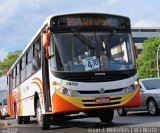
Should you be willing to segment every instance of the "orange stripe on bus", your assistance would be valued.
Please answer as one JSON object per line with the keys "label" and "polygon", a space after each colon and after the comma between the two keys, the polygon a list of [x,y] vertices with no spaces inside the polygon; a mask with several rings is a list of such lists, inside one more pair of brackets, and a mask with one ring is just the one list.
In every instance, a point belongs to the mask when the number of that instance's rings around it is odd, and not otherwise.
{"label": "orange stripe on bus", "polygon": [[43,84],[41,80],[41,78],[40,80],[37,76],[36,78],[33,78],[33,80],[38,80],[40,83],[42,87],[43,85]]}
{"label": "orange stripe on bus", "polygon": [[12,96],[15,96],[16,100],[18,100],[18,94],[16,92],[12,92]]}
{"label": "orange stripe on bus", "polygon": [[[43,91],[43,88],[42,90],[43,84],[40,78],[36,77],[31,80],[36,80],[33,82],[31,82],[37,85],[40,90],[41,94]],[[38,81],[40,82],[37,82]],[[40,84],[39,85],[39,83],[40,83]],[[40,87],[40,85],[41,85],[41,86]],[[43,95],[44,94],[42,94],[42,95]]]}
{"label": "orange stripe on bus", "polygon": [[141,105],[141,101],[140,96],[141,98],[140,94],[141,96],[140,91],[138,91],[134,96],[133,98],[128,101],[128,102],[123,105],[124,107],[128,107],[126,106],[131,107],[136,107]]}
{"label": "orange stripe on bus", "polygon": [[78,107],[67,101],[60,96],[56,93],[52,96],[52,100],[54,107],[52,107],[53,112],[56,113],[64,112],[73,111],[79,111],[84,109]]}
{"label": "orange stripe on bus", "polygon": [[17,111],[17,115],[20,116],[20,108],[18,102],[15,101],[18,101],[18,96],[17,92],[13,91],[15,92],[12,92],[12,98],[13,100],[12,101],[13,103],[16,102]]}
{"label": "orange stripe on bus", "polygon": [[[13,94],[12,97],[13,98],[15,99],[16,102],[17,96]],[[14,101],[13,100],[13,102],[14,102]]]}
{"label": "orange stripe on bus", "polygon": [[43,91],[39,83],[37,82],[32,82],[32,83],[37,85],[40,90],[40,92],[44,92]]}
{"label": "orange stripe on bus", "polygon": [[41,96],[42,104],[43,106],[43,91],[39,83],[37,82],[32,82],[32,83],[37,85],[41,93],[40,98]]}

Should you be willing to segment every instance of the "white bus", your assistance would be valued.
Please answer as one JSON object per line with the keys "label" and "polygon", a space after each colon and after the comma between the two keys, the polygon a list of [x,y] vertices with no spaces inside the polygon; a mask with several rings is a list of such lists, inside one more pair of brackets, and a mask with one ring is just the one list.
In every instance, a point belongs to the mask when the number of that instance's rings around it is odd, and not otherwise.
{"label": "white bus", "polygon": [[114,112],[113,109],[124,106],[127,107],[140,106],[140,93],[137,81],[137,71],[135,63],[135,59],[131,31],[130,22],[129,18],[115,15],[94,13],[79,13],[75,14],[55,15],[49,17],[44,23],[32,39],[8,72],[8,89],[7,102],[9,114],[15,116],[19,124],[30,122],[30,116],[36,116],[39,126],[44,130],[50,128],[50,121],[53,120],[55,121],[59,118],[67,118],[74,114],[78,115],[81,111],[88,117],[92,116],[99,117],[102,122],[111,122],[114,116]]}

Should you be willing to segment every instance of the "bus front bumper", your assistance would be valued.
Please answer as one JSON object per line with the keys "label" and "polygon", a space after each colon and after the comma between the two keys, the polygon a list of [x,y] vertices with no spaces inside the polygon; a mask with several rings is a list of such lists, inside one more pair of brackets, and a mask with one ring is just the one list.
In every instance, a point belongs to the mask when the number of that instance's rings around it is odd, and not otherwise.
{"label": "bus front bumper", "polygon": [[52,97],[52,112],[54,113],[69,112],[78,111],[82,111],[94,109],[106,108],[110,108],[127,107],[133,107],[140,106],[140,93],[139,89],[137,89],[127,94],[111,96],[109,97],[110,101],[106,103],[98,103],[96,102],[96,98],[102,98],[100,97],[76,97],[66,96],[61,94],[57,92],[56,91]]}

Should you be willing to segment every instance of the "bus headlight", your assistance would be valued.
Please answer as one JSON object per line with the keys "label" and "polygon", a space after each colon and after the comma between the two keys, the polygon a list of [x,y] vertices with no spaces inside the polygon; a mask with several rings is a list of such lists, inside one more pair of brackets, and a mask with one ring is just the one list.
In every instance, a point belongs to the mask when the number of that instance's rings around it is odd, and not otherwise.
{"label": "bus headlight", "polygon": [[68,93],[68,89],[66,88],[62,88],[61,92],[62,92],[63,95],[67,95]]}
{"label": "bus headlight", "polygon": [[69,95],[72,96],[76,96],[76,91],[74,90],[69,90]]}
{"label": "bus headlight", "polygon": [[135,88],[135,85],[132,85],[123,89],[125,93],[129,93],[135,90],[136,86]]}
{"label": "bus headlight", "polygon": [[64,95],[69,96],[74,96],[72,97],[76,96],[76,91],[74,90],[68,89],[63,87],[59,90],[58,91],[58,92]]}
{"label": "bus headlight", "polygon": [[130,91],[129,87],[127,87],[123,89],[125,93],[129,93]]}
{"label": "bus headlight", "polygon": [[135,85],[132,85],[128,88],[130,88],[130,91],[134,91],[135,87]]}

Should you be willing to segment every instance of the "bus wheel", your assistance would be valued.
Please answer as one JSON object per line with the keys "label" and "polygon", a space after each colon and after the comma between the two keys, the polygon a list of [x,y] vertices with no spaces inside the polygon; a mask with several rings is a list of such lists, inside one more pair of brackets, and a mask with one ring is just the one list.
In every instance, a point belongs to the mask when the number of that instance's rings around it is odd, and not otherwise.
{"label": "bus wheel", "polygon": [[99,112],[99,117],[101,121],[101,122],[105,123],[110,122],[113,120],[114,114],[114,110],[111,108],[107,109],[104,109]]}
{"label": "bus wheel", "polygon": [[18,116],[16,115],[17,124],[23,124],[23,116]]}
{"label": "bus wheel", "polygon": [[118,108],[117,111],[118,115],[121,116],[126,116],[127,115],[127,111],[123,108]]}
{"label": "bus wheel", "polygon": [[5,120],[5,116],[2,116],[2,119]]}
{"label": "bus wheel", "polygon": [[23,124],[23,116],[18,116],[17,113],[17,108],[15,108],[15,119],[16,117],[17,124]]}
{"label": "bus wheel", "polygon": [[50,119],[51,119],[48,115],[44,114],[42,114],[42,110],[40,105],[40,101],[38,99],[37,104],[36,115],[37,121],[39,125],[42,130],[49,130],[50,128]]}
{"label": "bus wheel", "polygon": [[24,124],[29,124],[30,122],[30,116],[25,116],[24,119]]}

